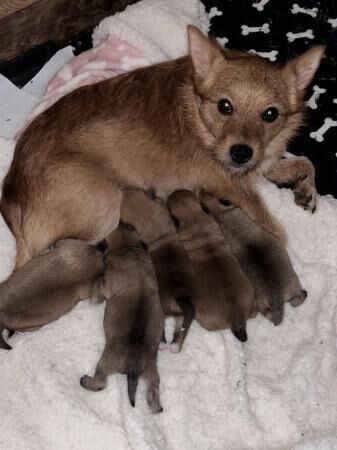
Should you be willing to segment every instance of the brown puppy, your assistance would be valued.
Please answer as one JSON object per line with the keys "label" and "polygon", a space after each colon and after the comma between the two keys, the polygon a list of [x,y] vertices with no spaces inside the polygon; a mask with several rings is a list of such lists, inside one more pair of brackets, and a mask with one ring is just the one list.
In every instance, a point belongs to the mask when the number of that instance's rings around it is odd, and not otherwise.
{"label": "brown puppy", "polygon": [[103,260],[103,254],[96,248],[78,240],[64,240],[57,243],[53,249],[28,262],[0,285],[0,347],[6,349],[12,348],[1,338],[3,329],[26,331],[38,328],[61,317],[68,312],[80,301],[89,297],[93,286],[99,277],[103,275],[105,267]]}
{"label": "brown puppy", "polygon": [[254,290],[248,279],[242,270],[238,261],[234,256],[218,225],[211,215],[205,213],[195,195],[188,191],[178,191],[169,196],[167,203],[172,215],[178,220],[178,235],[186,250],[194,266],[196,279],[196,294],[194,303],[197,321],[205,328],[209,330],[218,330],[230,328],[235,336],[242,341],[247,341],[246,321],[255,314],[255,299]]}
{"label": "brown puppy", "polygon": [[[122,187],[131,186],[147,189],[153,186],[161,198],[178,189],[203,188],[217,195],[225,197],[241,207],[251,218],[276,235],[283,233],[271,217],[254,187],[255,173],[260,172],[266,175],[276,167],[289,139],[293,137],[302,122],[304,92],[319,64],[324,51],[324,47],[315,47],[283,66],[271,63],[260,57],[238,52],[223,50],[191,25],[188,30],[190,56],[140,69],[95,84],[83,87],[65,96],[31,123],[18,141],[11,167],[4,181],[0,210],[17,240],[17,267],[43,251],[52,243],[64,237],[74,237],[98,243],[118,225]],[[281,173],[272,173],[276,182],[280,183]],[[305,199],[308,187],[302,188]]]}
{"label": "brown puppy", "polygon": [[108,375],[117,372],[127,374],[129,400],[133,407],[135,403],[135,397],[139,376],[143,375],[147,382],[147,400],[152,412],[157,413],[162,411],[159,393],[159,376],[157,366],[157,354],[164,327],[164,317],[159,299],[154,269],[150,256],[144,249],[138,233],[130,225],[120,224],[119,228],[108,237],[108,252],[106,256],[107,269],[104,277],[98,283],[98,289],[107,301],[104,319],[104,328],[106,339],[106,344],[102,355],[97,365],[94,377],[84,376],[81,380],[81,384],[84,388],[95,391],[101,390],[106,387]]}
{"label": "brown puppy", "polygon": [[[175,326],[173,339],[169,347],[172,352],[180,352],[195,314],[192,302],[195,288],[194,271],[193,266],[184,248],[178,238],[174,223],[164,202],[155,196],[154,191],[146,192],[134,189],[124,190],[121,211],[122,220],[135,226],[150,253],[155,269],[158,283],[160,299],[165,316],[175,316]],[[165,347],[166,340],[164,332],[162,341]]]}
{"label": "brown puppy", "polygon": [[284,302],[290,301],[293,306],[297,306],[303,303],[308,294],[302,289],[298,277],[293,268],[285,247],[280,241],[257,225],[240,209],[223,200],[219,199],[208,193],[201,193],[200,198],[202,203],[211,213],[218,223],[226,239],[230,244],[233,251],[250,281],[255,288],[258,310],[265,315],[277,326],[283,320]]}

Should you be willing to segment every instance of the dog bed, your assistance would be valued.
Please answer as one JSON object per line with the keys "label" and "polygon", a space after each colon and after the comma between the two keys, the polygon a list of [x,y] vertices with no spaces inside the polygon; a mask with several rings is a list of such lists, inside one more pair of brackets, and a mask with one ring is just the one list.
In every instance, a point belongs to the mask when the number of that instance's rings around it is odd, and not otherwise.
{"label": "dog bed", "polygon": [[[280,221],[287,232],[289,254],[304,286],[309,294],[305,303],[297,309],[287,305],[284,322],[277,328],[261,316],[248,322],[248,342],[243,344],[236,340],[229,331],[209,333],[194,323],[181,354],[160,352],[161,395],[164,412],[156,416],[149,414],[144,395],[144,384],[140,382],[135,409],[131,409],[127,397],[125,376],[111,375],[107,389],[99,393],[86,392],[78,383],[84,373],[92,374],[104,345],[102,321],[105,306],[82,302],[68,315],[36,332],[15,335],[10,341],[14,348],[11,352],[0,351],[2,374],[0,381],[0,448],[33,450],[38,449],[124,450],[131,449],[167,450],[280,449],[337,449],[337,393],[335,387],[337,363],[337,316],[337,201],[328,196],[318,198],[317,212],[313,215],[298,208],[294,203],[292,193],[261,180],[259,187],[271,211]],[[167,30],[166,38],[161,41],[151,38],[164,51],[167,36],[174,36],[165,25],[170,8],[161,17],[155,6],[169,4],[164,0],[143,0],[122,13],[106,20],[95,32],[95,40],[102,33],[103,39],[109,37],[116,21],[120,20],[120,30],[129,28],[136,6],[141,28],[146,21],[148,29]],[[0,217],[0,279],[5,279],[12,270],[15,251],[15,240]],[[0,178],[4,176],[10,164],[15,143],[12,139],[0,139]],[[42,87],[49,81],[40,74],[41,85],[36,78],[30,93],[24,92],[25,98],[33,99],[30,110],[42,100]],[[208,22],[199,3],[191,0],[177,1],[176,5],[195,7],[195,21]],[[18,111],[19,120],[13,120],[10,134],[14,135],[26,121],[30,112],[28,107],[24,112]],[[186,45],[185,25],[181,23],[181,34],[176,36],[182,52]],[[23,92],[12,91],[6,107],[13,105],[12,100]],[[67,52],[59,57],[70,62],[71,56]],[[129,42],[136,48],[143,53],[136,42]],[[54,68],[63,66],[54,61]],[[128,41],[121,34],[118,39]]]}

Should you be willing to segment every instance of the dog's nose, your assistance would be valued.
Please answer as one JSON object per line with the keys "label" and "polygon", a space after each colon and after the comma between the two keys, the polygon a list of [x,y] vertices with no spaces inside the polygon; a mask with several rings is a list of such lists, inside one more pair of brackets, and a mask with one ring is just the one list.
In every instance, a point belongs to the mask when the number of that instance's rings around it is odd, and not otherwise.
{"label": "dog's nose", "polygon": [[253,152],[252,148],[246,145],[241,144],[237,144],[230,147],[230,154],[233,161],[236,163],[241,165],[246,163],[247,162],[252,158]]}

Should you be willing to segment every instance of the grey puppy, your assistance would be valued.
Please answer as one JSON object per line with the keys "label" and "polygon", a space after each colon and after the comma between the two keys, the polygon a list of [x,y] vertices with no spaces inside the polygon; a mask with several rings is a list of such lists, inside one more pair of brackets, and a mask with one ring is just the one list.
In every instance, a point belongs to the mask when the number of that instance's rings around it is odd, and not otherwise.
{"label": "grey puppy", "polygon": [[80,383],[84,388],[94,391],[99,391],[106,387],[108,374],[121,373],[127,375],[128,389],[128,394],[131,405],[135,407],[135,398],[139,378],[142,374],[147,382],[147,401],[153,413],[158,413],[162,411],[159,392],[159,376],[157,366],[157,354],[164,326],[164,317],[160,302],[154,269],[150,256],[144,248],[137,232],[130,225],[120,224],[117,230],[107,237],[108,249],[106,256],[107,269],[104,277],[98,281],[96,288],[107,301],[104,319],[104,327],[106,343],[103,353],[98,363],[93,377],[86,375],[82,377]]}
{"label": "grey puppy", "polygon": [[29,331],[41,327],[46,324],[57,319],[68,312],[80,301],[89,297],[94,284],[104,272],[105,266],[102,252],[95,247],[89,245],[83,241],[70,239],[57,242],[53,249],[29,261],[15,272],[5,281],[0,286],[0,348],[11,349],[2,337],[3,329],[14,331]]}
{"label": "grey puppy", "polygon": [[233,254],[218,225],[212,216],[205,213],[202,209],[200,202],[192,192],[183,190],[176,192],[169,196],[167,203],[172,215],[176,218],[178,225],[178,235],[186,250],[194,266],[196,278],[196,284],[197,290],[194,303],[197,321],[205,328],[209,330],[218,330],[230,328],[235,336],[241,341],[247,341],[246,321],[256,314],[254,289],[242,269],[237,259]]}
{"label": "grey puppy", "polygon": [[[173,339],[169,346],[172,352],[179,352],[182,346],[195,315],[193,300],[195,285],[195,276],[193,266],[184,248],[178,238],[173,220],[164,202],[155,195],[154,191],[145,191],[133,189],[123,191],[121,214],[123,220],[134,225],[145,243],[152,258],[158,283],[160,300],[166,317],[171,316],[175,317],[175,326]],[[162,344],[167,345],[165,333],[163,333]]]}
{"label": "grey puppy", "polygon": [[257,304],[258,310],[276,325],[282,323],[284,312],[284,302],[289,301],[293,307],[302,304],[307,296],[307,292],[303,290],[297,275],[294,270],[285,247],[281,242],[250,219],[241,209],[236,207],[225,200],[219,199],[208,193],[203,192],[200,196],[201,203],[207,208],[217,221],[226,239],[230,244],[234,253],[237,257],[256,291]]}

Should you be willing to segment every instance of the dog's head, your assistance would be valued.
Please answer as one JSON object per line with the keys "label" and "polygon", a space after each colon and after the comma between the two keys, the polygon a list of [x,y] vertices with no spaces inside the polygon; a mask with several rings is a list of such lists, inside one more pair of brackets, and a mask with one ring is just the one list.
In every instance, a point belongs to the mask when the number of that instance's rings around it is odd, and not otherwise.
{"label": "dog's head", "polygon": [[305,89],[311,81],[323,55],[325,46],[314,47],[285,65],[274,64],[260,57],[237,51],[222,50],[216,42],[212,42],[195,27],[189,25],[188,30],[190,55],[193,67],[194,93],[197,114],[193,115],[199,123],[200,136],[211,150],[213,157],[228,169],[238,174],[247,172],[260,165],[266,159],[278,156],[283,152],[287,143],[294,135],[302,122],[304,107],[303,100]]}

